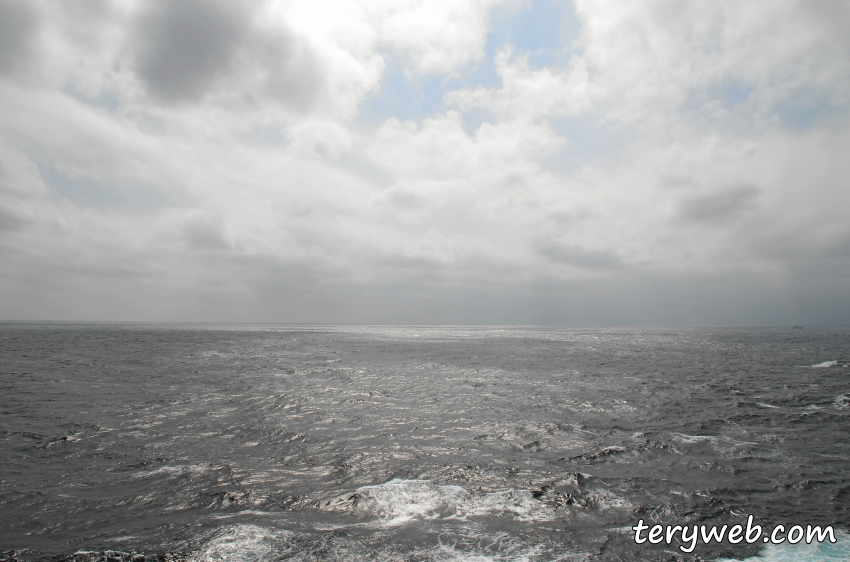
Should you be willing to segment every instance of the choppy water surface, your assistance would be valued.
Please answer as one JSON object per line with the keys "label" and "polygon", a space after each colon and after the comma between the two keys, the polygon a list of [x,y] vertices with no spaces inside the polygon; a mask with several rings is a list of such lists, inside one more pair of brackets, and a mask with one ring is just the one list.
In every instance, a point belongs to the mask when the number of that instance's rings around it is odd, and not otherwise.
{"label": "choppy water surface", "polygon": [[651,523],[739,523],[752,513],[761,524],[835,524],[839,544],[760,549],[761,545],[702,545],[690,558],[843,559],[850,525],[850,328],[691,329],[330,327],[240,327],[60,325],[5,325],[0,333],[0,559],[39,560],[163,559],[218,560],[662,560],[686,558],[674,545],[635,545],[630,528],[641,518]]}

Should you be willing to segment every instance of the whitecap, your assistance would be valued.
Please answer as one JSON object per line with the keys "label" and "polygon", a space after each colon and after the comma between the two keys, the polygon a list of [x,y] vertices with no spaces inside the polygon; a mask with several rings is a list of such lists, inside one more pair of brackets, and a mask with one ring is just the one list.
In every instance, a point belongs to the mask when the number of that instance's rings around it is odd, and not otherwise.
{"label": "whitecap", "polygon": [[529,562],[533,559],[536,559],[539,552],[539,547],[532,547],[516,552],[492,555],[480,553],[460,551],[453,547],[445,545],[441,545],[428,552],[429,557],[436,562]]}
{"label": "whitecap", "polygon": [[833,402],[833,406],[839,409],[846,409],[850,408],[850,395],[838,395]]}
{"label": "whitecap", "polygon": [[284,531],[267,529],[256,525],[240,524],[225,529],[209,542],[205,546],[203,550],[191,559],[191,562],[261,562],[279,557],[282,553],[281,539],[286,539],[291,533]]}
{"label": "whitecap", "polygon": [[[257,562],[269,560],[290,560],[304,562],[317,559],[311,547],[315,547],[318,536],[284,530],[277,530],[250,524],[240,524],[223,529],[208,542],[201,551],[191,558],[189,562]],[[528,544],[506,534],[502,533],[492,537],[492,546],[498,543],[500,552],[458,549],[455,545],[440,544],[429,548],[418,548],[408,553],[412,559],[440,562],[529,562],[540,557],[542,547]],[[361,541],[342,535],[327,535],[320,539],[324,559],[330,562],[342,560],[349,562],[374,560],[391,560],[397,559],[394,555],[384,556],[370,549],[364,550]]]}
{"label": "whitecap", "polygon": [[194,465],[168,465],[149,470],[141,470],[131,476],[135,480],[149,478],[165,474],[171,476],[178,476],[183,477],[190,476],[194,476],[208,472],[212,469],[208,466],[196,464]]}
{"label": "whitecap", "polygon": [[696,435],[690,435],[679,433],[672,433],[671,438],[682,443],[687,444],[694,444],[706,441],[714,443],[718,438],[714,436]]}
{"label": "whitecap", "polygon": [[811,368],[824,368],[833,367],[838,365],[838,361],[836,360],[832,360],[830,361],[826,361],[816,364],[809,366]]}
{"label": "whitecap", "polygon": [[474,493],[456,485],[438,485],[426,480],[411,480],[395,479],[384,484],[360,487],[355,493],[341,496],[324,504],[325,509],[337,511],[350,511],[378,519],[382,526],[400,525],[415,519],[435,519],[440,518],[465,520],[470,517],[497,516],[507,516],[521,520],[552,520],[554,516],[551,510],[533,498],[529,490],[506,489],[487,493]]}
{"label": "whitecap", "polygon": [[633,504],[624,498],[604,489],[598,489],[592,491],[587,494],[588,499],[595,505],[597,509],[604,510],[630,510],[634,508]]}
{"label": "whitecap", "polygon": [[[744,559],[740,562],[843,562],[850,560],[850,536],[840,532],[836,534],[837,543],[826,542],[807,544],[802,543],[794,545],[786,543],[778,545],[769,545],[764,548],[755,556]],[[716,559],[716,562],[738,562],[738,559]]]}
{"label": "whitecap", "polygon": [[759,403],[755,403],[759,406],[767,408],[772,408],[777,409],[780,407],[766,403],[758,402]]}

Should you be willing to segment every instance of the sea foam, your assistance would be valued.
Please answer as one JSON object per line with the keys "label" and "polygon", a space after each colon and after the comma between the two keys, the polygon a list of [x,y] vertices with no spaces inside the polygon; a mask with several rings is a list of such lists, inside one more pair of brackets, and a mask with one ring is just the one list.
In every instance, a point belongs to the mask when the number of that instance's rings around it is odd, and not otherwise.
{"label": "sea foam", "polygon": [[355,493],[341,496],[325,504],[326,509],[337,511],[351,511],[369,517],[377,518],[383,526],[399,525],[415,519],[436,519],[440,518],[465,520],[470,517],[497,516],[507,516],[521,520],[551,520],[554,516],[553,512],[534,498],[530,491],[509,489],[485,493],[471,492],[457,485],[439,485],[426,480],[411,480],[395,479],[384,484],[360,487]]}
{"label": "sea foam", "polygon": [[[745,559],[741,562],[843,562],[850,560],[850,535],[842,533],[836,535],[837,543],[826,542],[807,544],[802,543],[794,545],[785,543],[777,545],[768,545],[755,556]],[[714,562],[737,562],[736,559],[719,559]]]}
{"label": "sea foam", "polygon": [[816,364],[810,366],[810,368],[826,368],[833,367],[838,365],[838,361],[836,360],[832,360],[830,361],[826,361]]}

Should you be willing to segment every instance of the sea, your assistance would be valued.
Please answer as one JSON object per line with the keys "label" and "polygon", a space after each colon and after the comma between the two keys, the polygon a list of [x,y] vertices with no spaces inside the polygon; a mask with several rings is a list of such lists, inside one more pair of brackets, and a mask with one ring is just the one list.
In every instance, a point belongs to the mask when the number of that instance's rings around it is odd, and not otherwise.
{"label": "sea", "polygon": [[[4,323],[0,325],[0,561],[411,561],[711,561],[850,560],[850,327],[581,327],[341,326]],[[749,517],[762,527],[833,526],[835,541],[784,544],[713,542],[685,552],[681,541],[637,544],[633,528],[641,519],[648,525],[745,525]]]}

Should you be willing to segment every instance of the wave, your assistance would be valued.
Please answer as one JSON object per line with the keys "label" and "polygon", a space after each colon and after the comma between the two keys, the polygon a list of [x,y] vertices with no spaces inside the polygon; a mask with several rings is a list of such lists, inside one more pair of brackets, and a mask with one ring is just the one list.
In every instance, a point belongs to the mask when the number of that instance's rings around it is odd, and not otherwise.
{"label": "wave", "polygon": [[191,559],[191,562],[262,562],[267,560],[276,559],[291,553],[293,545],[291,539],[293,533],[286,531],[274,530],[250,524],[241,524],[227,528],[206,544],[203,550]]}
{"label": "wave", "polygon": [[[713,436],[709,435],[691,435],[674,432],[669,435],[669,441],[676,443],[680,443],[689,447],[704,446],[705,443],[712,448],[719,454],[725,457],[738,458],[748,458],[758,450],[763,451],[759,454],[767,454],[761,447],[761,443],[754,441],[745,441],[734,438],[728,435]],[[779,408],[775,406],[761,406],[764,407]]]}
{"label": "wave", "polygon": [[[850,535],[843,533],[836,533],[837,543],[829,542],[791,545],[786,543],[779,545],[770,545],[761,550],[757,555],[740,561],[741,562],[845,562],[850,559]],[[719,559],[714,562],[740,562],[736,559]]]}
{"label": "wave", "polygon": [[846,409],[850,408],[850,394],[841,395],[837,396],[833,402],[833,406],[839,409]]}
{"label": "wave", "polygon": [[142,480],[164,475],[184,478],[195,477],[208,474],[214,469],[210,465],[202,464],[194,464],[190,465],[169,465],[158,467],[154,469],[144,470],[139,471],[130,477],[134,480]]}
{"label": "wave", "polygon": [[539,558],[541,547],[518,543],[503,535],[493,536],[491,542],[506,548],[505,552],[487,552],[463,550],[446,544],[402,550],[388,546],[377,550],[355,537],[350,537],[342,533],[298,533],[286,530],[276,530],[250,524],[239,524],[221,530],[205,544],[201,551],[190,558],[188,562],[257,562],[273,560],[309,561],[319,559],[331,562],[342,561],[351,562],[363,560],[389,562],[415,559],[426,562],[528,562]]}
{"label": "wave", "polygon": [[707,442],[714,443],[719,439],[715,436],[697,435],[689,435],[675,432],[670,434],[671,439],[678,441],[685,444],[694,444],[702,442]]}
{"label": "wave", "polygon": [[320,508],[331,511],[346,511],[370,518],[376,518],[385,526],[399,525],[415,519],[436,519],[440,518],[465,520],[471,517],[496,516],[509,516],[519,520],[547,521],[554,519],[554,513],[534,498],[530,491],[510,489],[486,493],[474,493],[456,485],[438,485],[426,480],[411,480],[395,479],[384,484],[361,487],[354,493],[338,497],[323,504]]}
{"label": "wave", "polygon": [[811,365],[810,364],[809,368],[827,368],[837,366],[839,362],[836,360],[833,360],[829,361],[825,361],[817,364]]}

